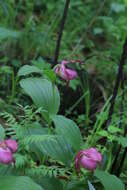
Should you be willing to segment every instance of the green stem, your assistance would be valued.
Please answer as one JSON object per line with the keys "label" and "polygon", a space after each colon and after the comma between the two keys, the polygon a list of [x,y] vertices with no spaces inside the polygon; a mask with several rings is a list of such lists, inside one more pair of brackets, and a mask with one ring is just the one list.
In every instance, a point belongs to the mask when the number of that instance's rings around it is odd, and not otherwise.
{"label": "green stem", "polygon": [[90,144],[92,147],[93,143],[93,141],[95,145],[96,143],[95,138],[97,133],[101,128],[105,120],[106,119],[102,117],[103,113],[107,111],[107,115],[108,113],[108,107],[111,97],[109,97],[109,98],[105,104],[98,118],[97,119],[97,120],[93,128],[91,135],[90,135],[88,139],[87,137],[87,141],[86,144]]}
{"label": "green stem", "polygon": [[15,79],[14,70],[12,70],[12,82],[11,95],[9,102],[11,104],[13,101],[15,97],[15,89],[17,81],[18,78],[16,77]]}
{"label": "green stem", "polygon": [[84,92],[84,94],[75,102],[76,103],[72,105],[65,115],[66,116],[70,114],[78,105],[84,98],[89,92],[87,91],[88,92]]}
{"label": "green stem", "polygon": [[108,161],[106,169],[107,173],[109,171],[112,163],[112,144],[110,142],[110,147],[108,152],[109,154]]}

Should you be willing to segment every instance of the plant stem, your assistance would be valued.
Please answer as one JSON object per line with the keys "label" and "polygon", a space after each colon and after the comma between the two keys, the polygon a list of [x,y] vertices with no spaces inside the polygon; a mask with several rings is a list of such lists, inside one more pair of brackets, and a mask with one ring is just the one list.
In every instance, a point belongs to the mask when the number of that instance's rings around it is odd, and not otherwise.
{"label": "plant stem", "polygon": [[126,37],[125,42],[123,46],[123,50],[121,58],[118,69],[118,73],[117,75],[115,84],[112,97],[111,100],[111,102],[109,110],[107,122],[107,126],[109,127],[111,122],[112,116],[114,109],[115,100],[117,95],[120,81],[122,78],[123,71],[123,67],[125,63],[127,56],[127,39]]}
{"label": "plant stem", "polygon": [[87,91],[85,92],[84,92],[82,96],[71,106],[65,115],[66,116],[70,114],[78,105],[84,98],[89,92]]}
{"label": "plant stem", "polygon": [[127,151],[127,147],[126,147],[123,153],[120,163],[119,168],[118,167],[116,175],[119,177],[121,173],[121,171],[123,167],[124,162],[126,157]]}
{"label": "plant stem", "polygon": [[12,70],[12,83],[11,96],[9,101],[10,105],[13,101],[15,96],[15,88],[17,80],[16,78],[15,80],[14,70]]}
{"label": "plant stem", "polygon": [[[119,166],[117,170],[116,175],[119,177],[123,166],[126,155],[127,151],[127,148],[125,148],[125,149],[122,156]],[[127,128],[125,128],[124,131],[124,138],[126,136],[127,132]],[[123,90],[123,94],[122,101],[123,99],[122,103],[124,100],[124,98],[125,94]],[[122,87],[124,90],[124,79],[122,79],[123,83],[122,81],[123,85],[122,83],[123,87]],[[121,151],[122,146],[120,144],[120,149]],[[123,102],[122,105],[120,106],[123,106]],[[123,114],[123,109],[122,112]],[[120,153],[120,151],[118,152]],[[118,155],[119,155],[119,154],[118,153]]]}
{"label": "plant stem", "polygon": [[[122,94],[121,98],[120,111],[120,119],[119,128],[122,128],[122,124],[123,122],[122,123],[123,119],[123,110],[124,112],[123,108],[124,96],[125,96],[124,87],[124,77],[122,73],[121,84]],[[115,155],[115,158],[112,165],[111,172],[112,173],[116,172],[115,171],[115,169],[119,155],[122,147],[120,144]],[[126,134],[126,132],[124,132],[124,137]]]}
{"label": "plant stem", "polygon": [[64,27],[67,16],[69,6],[70,0],[66,0],[65,7],[64,8],[63,17],[62,18],[60,27],[57,41],[56,46],[55,54],[53,66],[56,64],[57,64],[60,50],[60,46],[63,32]]}

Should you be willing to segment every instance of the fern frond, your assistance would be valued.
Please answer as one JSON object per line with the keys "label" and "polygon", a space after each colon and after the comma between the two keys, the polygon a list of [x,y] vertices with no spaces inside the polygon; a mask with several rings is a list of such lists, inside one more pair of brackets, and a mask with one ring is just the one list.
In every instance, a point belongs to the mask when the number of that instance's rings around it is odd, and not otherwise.
{"label": "fern frond", "polygon": [[15,167],[18,168],[23,168],[26,166],[24,165],[28,163],[28,157],[26,153],[26,155],[22,155],[17,153],[16,155],[15,153]]}
{"label": "fern frond", "polygon": [[48,166],[42,165],[38,167],[37,166],[26,170],[26,174],[31,177],[36,177],[38,178],[43,176],[43,177],[45,176],[58,178],[56,177],[61,176],[67,176],[67,170],[64,168],[60,168],[57,166]]}
{"label": "fern frond", "polygon": [[0,116],[2,116],[5,120],[6,118],[7,125],[10,125],[16,123],[16,121],[15,117],[11,114],[7,112],[2,112],[1,114],[0,112]]}

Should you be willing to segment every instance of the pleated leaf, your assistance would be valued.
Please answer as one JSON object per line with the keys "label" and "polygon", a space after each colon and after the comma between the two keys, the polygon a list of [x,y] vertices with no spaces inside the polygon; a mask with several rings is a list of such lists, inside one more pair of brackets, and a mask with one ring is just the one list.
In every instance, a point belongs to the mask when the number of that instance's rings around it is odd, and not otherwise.
{"label": "pleated leaf", "polygon": [[72,146],[76,151],[80,149],[81,146],[83,141],[82,138],[80,131],[78,127],[75,122],[65,117],[60,115],[55,115],[57,116],[53,116],[52,118],[55,124],[56,129],[56,133],[63,136]]}
{"label": "pleated leaf", "polygon": [[37,107],[41,107],[45,110],[50,114],[56,114],[58,112],[60,104],[60,97],[59,92],[56,86],[55,86],[54,90],[51,82],[45,79],[39,78],[28,78],[20,81],[20,84],[21,86],[28,95],[30,96]]}
{"label": "pleated leaf", "polygon": [[45,154],[50,156],[55,159],[63,162],[64,164],[69,165],[70,165],[73,157],[73,154],[72,149],[70,145],[65,139],[64,137],[60,136],[57,137],[53,140],[49,139],[45,141],[43,141],[42,146],[42,150],[44,154],[45,152]]}
{"label": "pleated leaf", "polygon": [[32,145],[32,147],[37,146],[35,147],[44,154],[53,158],[64,163],[64,164],[68,165],[70,164],[73,157],[73,153],[72,148],[69,143],[65,140],[65,138],[61,136],[47,135],[31,135],[23,139],[23,142],[27,145],[31,147]]}
{"label": "pleated leaf", "polygon": [[18,72],[18,76],[23,76],[34,73],[42,73],[42,71],[38,68],[35,66],[28,65],[24,65],[24,66],[20,68]]}
{"label": "pleated leaf", "polygon": [[105,189],[106,190],[125,190],[125,187],[121,180],[114,175],[112,175],[107,172],[102,171],[98,170],[96,170],[94,174],[100,181],[103,185]]}

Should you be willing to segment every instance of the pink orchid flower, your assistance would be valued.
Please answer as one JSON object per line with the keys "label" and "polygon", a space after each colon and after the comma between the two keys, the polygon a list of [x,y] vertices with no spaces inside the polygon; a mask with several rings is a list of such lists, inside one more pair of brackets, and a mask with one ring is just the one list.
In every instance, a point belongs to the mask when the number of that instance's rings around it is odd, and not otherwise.
{"label": "pink orchid flower", "polygon": [[9,140],[5,140],[5,142],[8,147],[12,152],[13,153],[17,151],[18,147],[18,145],[16,141],[12,139],[7,139]]}
{"label": "pink orchid flower", "polygon": [[10,164],[13,160],[13,156],[11,151],[7,146],[4,141],[0,141],[0,163],[5,164]]}
{"label": "pink orchid flower", "polygon": [[69,61],[63,60],[61,63],[61,64],[56,65],[54,69],[56,74],[58,74],[62,79],[66,80],[67,83],[69,83],[69,81],[74,79],[77,78],[78,75],[76,71],[68,68],[65,66],[69,63],[81,62],[79,60],[75,60]]}
{"label": "pink orchid flower", "polygon": [[90,148],[86,150],[82,150],[78,152],[75,158],[75,162],[76,172],[78,173],[80,169],[80,167],[82,167],[88,170],[91,170],[93,172],[96,168],[98,163],[99,164],[101,165],[102,161],[102,157],[101,153],[96,150],[96,148]]}
{"label": "pink orchid flower", "polygon": [[17,142],[15,140],[10,139],[3,141],[4,140],[0,140],[0,163],[5,164],[11,164],[9,163],[14,162],[13,155],[13,153],[17,151],[18,147]]}

